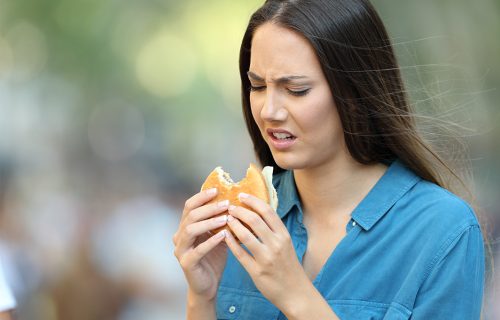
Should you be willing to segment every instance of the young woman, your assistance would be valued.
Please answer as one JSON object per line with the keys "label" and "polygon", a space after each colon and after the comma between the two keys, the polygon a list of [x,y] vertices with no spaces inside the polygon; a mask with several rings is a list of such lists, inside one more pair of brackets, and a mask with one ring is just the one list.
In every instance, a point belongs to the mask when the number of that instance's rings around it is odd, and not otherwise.
{"label": "young woman", "polygon": [[[390,41],[381,20],[368,0],[269,0],[252,15],[241,46],[240,67],[244,116],[260,164],[274,166],[274,184],[278,192],[279,204],[277,213],[260,200],[244,194],[239,197],[259,215],[247,214],[247,210],[227,203],[207,204],[218,191],[214,190],[199,193],[187,200],[178,231],[174,237],[175,253],[184,271],[189,287],[187,306],[187,319],[476,319],[480,317],[484,276],[484,254],[481,230],[471,206],[449,190],[444,178],[447,167],[418,134]],[[242,244],[226,231],[209,237],[208,231],[227,224]],[[227,209],[230,214],[222,219],[212,218]],[[256,235],[244,226],[244,221]]]}

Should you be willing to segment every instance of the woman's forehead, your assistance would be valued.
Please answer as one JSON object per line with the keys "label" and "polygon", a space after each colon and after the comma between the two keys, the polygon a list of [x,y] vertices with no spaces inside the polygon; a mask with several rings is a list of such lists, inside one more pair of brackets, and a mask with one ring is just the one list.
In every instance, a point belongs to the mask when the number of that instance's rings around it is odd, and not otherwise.
{"label": "woman's forehead", "polygon": [[292,75],[301,74],[307,76],[313,76],[321,71],[320,65],[313,48],[305,38],[296,32],[271,23],[266,23],[256,29],[252,41],[250,65],[250,71],[262,77],[280,77],[286,75]]}

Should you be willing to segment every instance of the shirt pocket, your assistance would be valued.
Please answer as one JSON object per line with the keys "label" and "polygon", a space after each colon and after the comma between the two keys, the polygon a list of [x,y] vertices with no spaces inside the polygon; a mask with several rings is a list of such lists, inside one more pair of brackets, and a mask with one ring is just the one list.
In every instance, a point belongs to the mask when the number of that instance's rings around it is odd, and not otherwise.
{"label": "shirt pocket", "polygon": [[218,320],[223,320],[236,319],[241,320],[270,319],[277,319],[280,311],[259,292],[251,292],[233,288],[220,287],[217,295],[216,314]]}
{"label": "shirt pocket", "polygon": [[328,302],[338,317],[342,320],[348,320],[352,319],[361,320],[409,320],[412,312],[400,304],[394,303],[388,304],[384,303],[359,300],[328,300]]}

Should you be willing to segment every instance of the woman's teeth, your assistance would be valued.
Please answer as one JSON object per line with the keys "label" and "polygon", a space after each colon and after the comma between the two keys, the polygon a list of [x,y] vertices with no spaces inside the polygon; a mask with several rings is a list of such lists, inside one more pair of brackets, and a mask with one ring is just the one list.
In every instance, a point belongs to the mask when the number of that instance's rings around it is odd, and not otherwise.
{"label": "woman's teeth", "polygon": [[278,139],[292,139],[292,136],[288,134],[284,133],[273,133],[273,136]]}

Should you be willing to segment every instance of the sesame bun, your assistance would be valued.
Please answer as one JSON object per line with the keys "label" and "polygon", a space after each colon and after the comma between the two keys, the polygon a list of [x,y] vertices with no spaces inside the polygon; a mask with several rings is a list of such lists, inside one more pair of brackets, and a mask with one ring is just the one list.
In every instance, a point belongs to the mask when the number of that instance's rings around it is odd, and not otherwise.
{"label": "sesame bun", "polygon": [[[241,192],[253,195],[263,200],[271,206],[276,211],[278,204],[278,200],[276,191],[272,183],[272,177],[273,167],[267,165],[261,172],[254,164],[250,164],[245,177],[240,181],[236,183],[232,180],[229,174],[220,167],[215,168],[207,177],[201,188],[202,191],[212,188],[217,188],[218,192],[217,196],[209,203],[218,202],[224,200],[229,200],[230,204],[243,207],[253,211],[252,209],[239,201],[238,196]],[[214,234],[224,229],[230,231],[229,227],[226,226],[210,231]],[[228,215],[227,211],[217,215]],[[242,222],[251,232],[251,228]]]}

